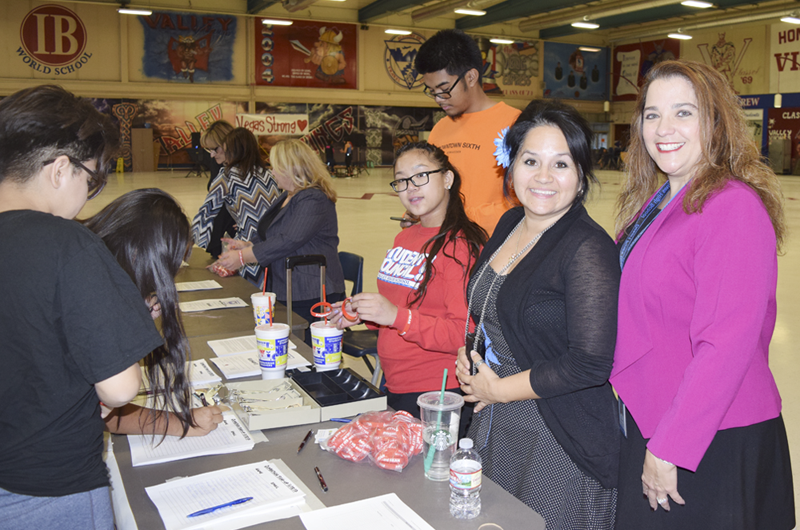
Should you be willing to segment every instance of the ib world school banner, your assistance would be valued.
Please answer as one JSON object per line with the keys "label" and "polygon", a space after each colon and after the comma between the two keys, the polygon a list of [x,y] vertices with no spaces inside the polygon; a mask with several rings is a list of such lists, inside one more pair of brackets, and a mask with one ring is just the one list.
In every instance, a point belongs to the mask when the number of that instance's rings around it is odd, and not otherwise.
{"label": "ib world school banner", "polygon": [[581,45],[549,42],[545,42],[544,51],[544,80],[545,84],[544,97],[551,98],[586,100],[608,100],[608,48],[602,48],[597,52],[590,52],[579,50]]}

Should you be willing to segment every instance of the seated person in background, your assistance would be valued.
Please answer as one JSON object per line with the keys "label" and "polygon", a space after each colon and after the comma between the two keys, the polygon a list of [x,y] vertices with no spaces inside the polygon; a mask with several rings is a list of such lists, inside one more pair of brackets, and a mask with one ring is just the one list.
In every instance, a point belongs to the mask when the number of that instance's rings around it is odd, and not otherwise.
{"label": "seated person in background", "polygon": [[[315,152],[305,143],[295,139],[278,142],[272,149],[270,155],[274,176],[283,193],[266,213],[259,224],[258,231],[249,242],[231,240],[229,250],[221,255],[217,263],[226,268],[239,267],[241,262],[247,264],[256,263],[269,268],[268,290],[275,293],[278,301],[286,302],[286,280],[285,257],[318,253],[326,257],[327,263],[325,280],[327,301],[333,303],[343,299],[345,289],[343,272],[338,257],[338,224],[335,205],[336,195],[326,168]],[[320,281],[317,266],[297,266],[293,273],[293,311],[310,322],[316,319],[309,314],[311,306],[320,301]],[[310,331],[306,330],[305,342],[310,344]]]}
{"label": "seated person in background", "polygon": [[459,348],[463,346],[467,321],[466,280],[487,238],[486,231],[467,217],[462,200],[460,176],[441,149],[426,142],[405,144],[397,151],[394,168],[396,180],[390,184],[407,210],[421,221],[396,235],[393,248],[388,251],[378,276],[378,293],[362,293],[355,295],[345,310],[358,313],[356,322],[343,319],[340,310],[333,319],[341,329],[365,321],[370,328],[379,328],[378,351],[386,379],[388,405],[397,410],[404,410],[419,418],[417,398],[421,393],[440,389],[443,370],[449,368],[447,388],[458,392],[459,385],[455,375],[454,364]]}
{"label": "seated person in background", "polygon": [[185,364],[189,359],[188,343],[183,330],[174,279],[191,248],[190,226],[184,212],[171,196],[159,189],[140,189],[129,192],[113,201],[100,212],[83,223],[101,238],[113,255],[138,287],[141,297],[148,306],[153,319],[161,317],[161,332],[165,341],[143,359],[150,388],[154,390],[156,408],[144,408],[130,404],[113,410],[105,419],[107,430],[121,434],[166,434],[178,436],[203,436],[215,429],[222,420],[222,411],[217,407],[204,407],[191,410],[190,383],[185,374]]}
{"label": "seated person in background", "polygon": [[88,100],[80,99],[59,87],[44,85],[14,93],[0,101],[0,249],[5,257],[0,262],[0,291],[4,296],[0,308],[0,398],[4,404],[0,417],[0,523],[4,530],[48,528],[112,529],[114,522],[108,487],[108,473],[103,460],[103,424],[100,401],[111,407],[122,407],[137,395],[142,380],[138,361],[163,342],[137,289],[98,236],[73,220],[85,203],[102,189],[111,162],[119,147],[118,132],[108,116],[98,113]]}
{"label": "seated person in background", "polygon": [[[211,191],[211,186],[214,181],[224,170],[225,154],[223,146],[226,137],[234,128],[230,123],[224,120],[219,120],[212,123],[207,130],[203,132],[200,141],[201,146],[208,152],[213,161],[213,165],[210,169],[210,175],[206,190]],[[221,238],[227,233],[230,237],[234,237],[236,233],[236,223],[226,208],[221,208],[213,220],[213,227],[205,251],[215,257],[222,252]]]}
{"label": "seated person in background", "polygon": [[[244,128],[236,128],[225,137],[223,146],[225,167],[214,181],[207,197],[194,219],[192,226],[192,235],[195,243],[205,249],[209,243],[213,223],[216,216],[222,209],[226,209],[231,215],[236,223],[237,228],[235,239],[245,241],[251,240],[256,235],[259,220],[275,201],[279,194],[278,186],[261,157],[259,145],[253,133]],[[230,270],[241,270],[241,276],[255,283],[260,281],[261,271],[257,265],[245,267],[243,263],[232,264]]]}

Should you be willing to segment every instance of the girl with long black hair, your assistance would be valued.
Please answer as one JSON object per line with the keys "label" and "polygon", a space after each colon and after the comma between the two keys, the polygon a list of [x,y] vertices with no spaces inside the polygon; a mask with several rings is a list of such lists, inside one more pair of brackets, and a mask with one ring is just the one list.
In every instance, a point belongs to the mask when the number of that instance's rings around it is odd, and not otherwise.
{"label": "girl with long black hair", "polygon": [[127,193],[114,200],[100,212],[83,223],[101,238],[124,270],[132,278],[154,319],[161,317],[161,332],[165,341],[143,359],[146,376],[156,404],[155,408],[143,408],[130,404],[114,410],[105,418],[107,428],[112,432],[124,434],[140,433],[185,436],[202,436],[213,430],[222,419],[219,407],[191,408],[190,385],[185,372],[185,364],[189,357],[189,349],[180,315],[179,302],[174,279],[191,247],[191,237],[189,223],[182,209],[170,195],[158,189],[139,189]]}
{"label": "girl with long black hair", "polygon": [[426,142],[405,144],[397,151],[394,164],[395,180],[391,184],[407,211],[419,219],[419,223],[402,231],[396,236],[393,248],[387,252],[378,276],[378,293],[359,293],[349,303],[348,312],[357,312],[359,318],[354,322],[339,317],[335,319],[340,327],[347,327],[363,321],[370,327],[379,329],[378,352],[386,379],[388,405],[397,410],[405,410],[418,417],[419,409],[416,400],[421,393],[440,389],[444,367],[449,369],[447,389],[458,390],[458,384],[454,372],[454,363],[459,347],[463,346],[467,309],[465,293],[466,281],[487,238],[486,232],[465,214],[461,192],[461,177],[440,148]]}

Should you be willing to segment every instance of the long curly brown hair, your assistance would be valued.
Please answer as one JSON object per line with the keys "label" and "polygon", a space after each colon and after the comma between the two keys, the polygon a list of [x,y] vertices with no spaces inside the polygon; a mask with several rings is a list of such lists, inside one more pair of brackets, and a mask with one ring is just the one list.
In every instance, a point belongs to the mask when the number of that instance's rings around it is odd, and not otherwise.
{"label": "long curly brown hair", "polygon": [[696,95],[701,123],[702,158],[683,200],[683,207],[686,214],[701,213],[706,200],[714,193],[722,189],[727,181],[734,179],[747,184],[759,195],[770,216],[780,250],[786,231],[780,182],[774,173],[761,159],[759,149],[748,132],[740,101],[723,75],[707,65],[692,61],[665,61],[654,66],[648,73],[637,100],[631,124],[631,140],[628,148],[627,175],[617,202],[618,211],[615,230],[619,234],[636,219],[641,209],[663,181],[663,174],[648,153],[642,136],[643,116],[648,89],[655,80],[682,77],[691,84]]}

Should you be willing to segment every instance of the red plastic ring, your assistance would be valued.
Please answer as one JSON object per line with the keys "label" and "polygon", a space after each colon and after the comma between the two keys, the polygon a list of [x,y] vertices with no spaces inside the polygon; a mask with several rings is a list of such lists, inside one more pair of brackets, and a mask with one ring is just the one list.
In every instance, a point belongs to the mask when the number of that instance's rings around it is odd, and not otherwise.
{"label": "red plastic ring", "polygon": [[354,316],[346,311],[346,304],[352,301],[352,297],[347,297],[342,303],[341,309],[343,315],[347,320],[352,322],[357,321],[359,317],[357,311]]}
{"label": "red plastic ring", "polygon": [[[324,318],[330,316],[333,311],[332,304],[325,301],[323,301],[313,305],[310,309],[310,314],[315,317],[320,318]],[[314,309],[318,307],[327,308],[327,311],[321,312],[315,312]]]}

